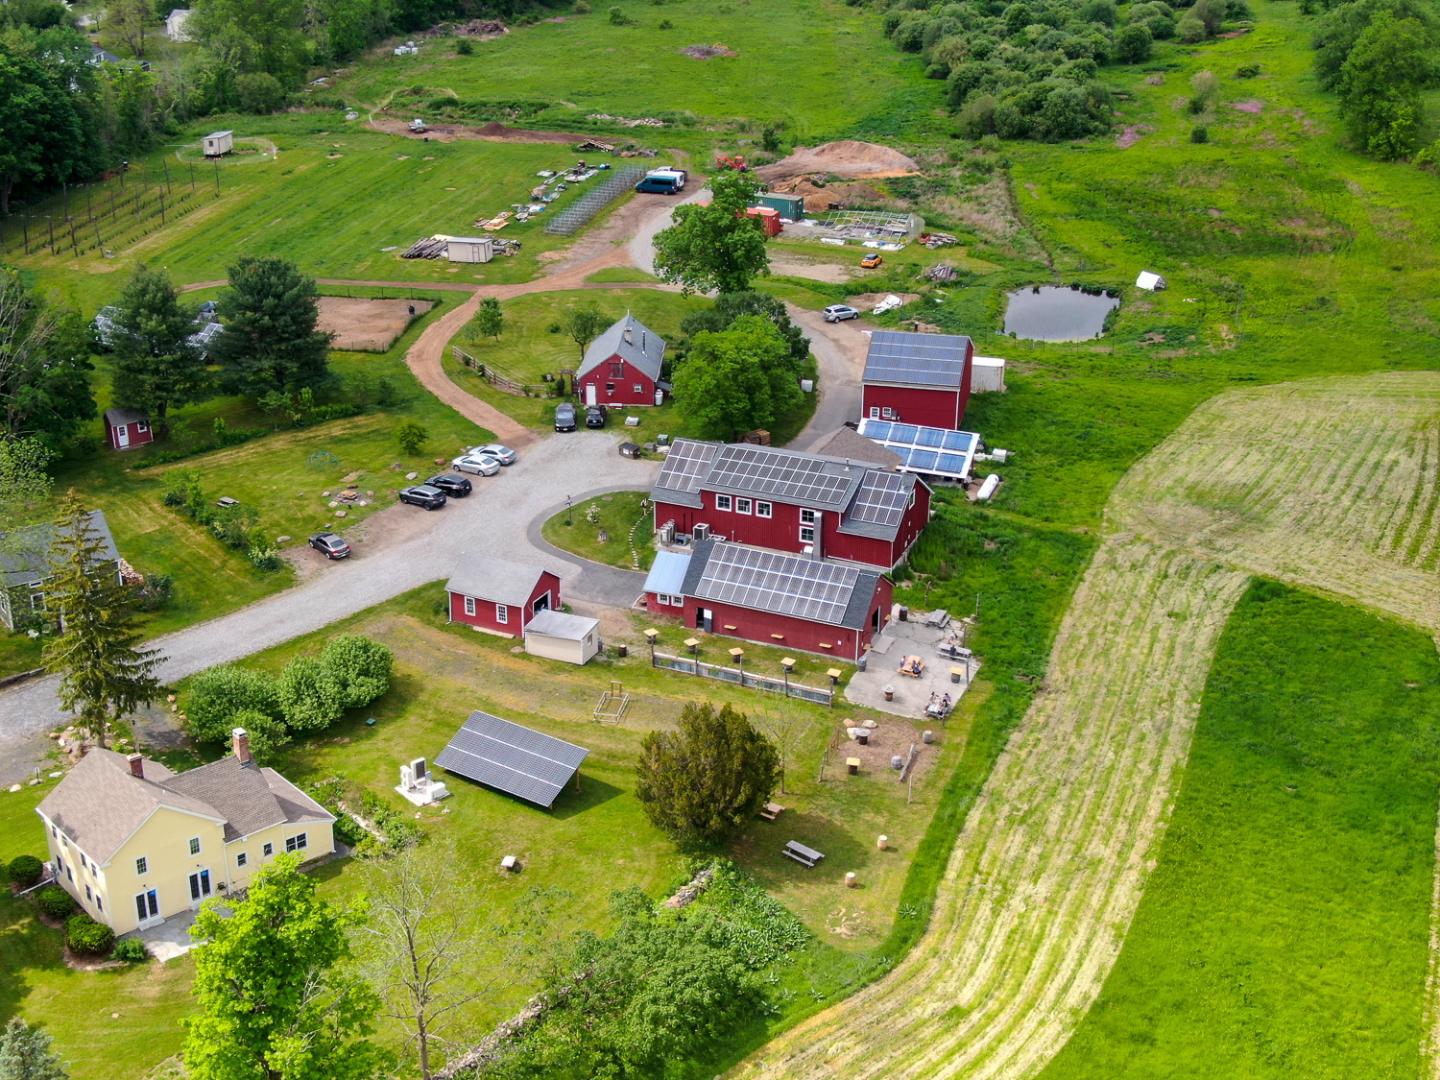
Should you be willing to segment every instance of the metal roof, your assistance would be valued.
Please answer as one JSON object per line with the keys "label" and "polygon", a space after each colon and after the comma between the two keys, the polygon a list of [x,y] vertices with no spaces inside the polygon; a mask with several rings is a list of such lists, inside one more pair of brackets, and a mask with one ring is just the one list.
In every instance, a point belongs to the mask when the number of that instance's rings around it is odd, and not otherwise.
{"label": "metal roof", "polygon": [[697,544],[682,591],[687,596],[829,625],[858,629],[863,628],[879,579],[878,572],[843,564],[729,542],[705,541]]}
{"label": "metal roof", "polygon": [[581,641],[598,628],[598,619],[556,611],[552,609],[543,609],[534,614],[526,626],[525,633],[527,637],[531,634],[535,634],[572,641]]}
{"label": "metal roof", "polygon": [[643,592],[673,595],[682,593],[685,576],[691,560],[690,553],[663,551],[656,553],[654,562],[648,574],[643,588]]}
{"label": "metal roof", "polygon": [[850,509],[843,516],[837,530],[843,533],[889,539],[895,536],[910,504],[917,479],[912,475],[871,470],[865,477]]}
{"label": "metal roof", "polygon": [[969,432],[865,418],[858,429],[861,434],[898,454],[901,458],[900,469],[908,472],[951,477],[967,481],[979,443],[979,435]]}
{"label": "metal roof", "polygon": [[872,335],[862,379],[867,383],[884,383],[937,388],[960,388],[967,358],[971,345],[967,336],[890,331],[876,331]]}
{"label": "metal roof", "polygon": [[589,750],[477,710],[473,712],[435,761],[438,766],[474,781],[548,808],[577,771]]}
{"label": "metal roof", "polygon": [[456,566],[446,584],[447,592],[517,607],[525,605],[545,570],[532,564],[523,564],[488,556],[466,555]]}
{"label": "metal roof", "polygon": [[580,378],[617,355],[654,381],[660,378],[666,341],[628,313],[593,341],[586,351],[575,378]]}

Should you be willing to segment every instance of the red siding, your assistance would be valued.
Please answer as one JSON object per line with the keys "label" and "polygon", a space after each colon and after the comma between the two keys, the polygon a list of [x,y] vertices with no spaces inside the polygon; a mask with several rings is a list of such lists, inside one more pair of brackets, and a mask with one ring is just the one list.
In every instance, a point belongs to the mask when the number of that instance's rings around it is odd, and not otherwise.
{"label": "red siding", "polygon": [[[821,624],[768,612],[763,612],[686,597],[683,623],[690,628],[700,628],[699,612],[703,607],[713,612],[712,633],[790,649],[828,655],[854,662],[874,636],[873,621],[877,619],[881,629],[890,619],[892,584],[882,576],[877,585],[864,628],[860,631]],[[777,641],[775,634],[783,635]]]}
{"label": "red siding", "polygon": [[109,441],[112,449],[122,449],[120,445],[120,432],[123,428],[128,432],[129,442],[123,449],[132,449],[152,442],[154,438],[153,428],[147,423],[144,431],[139,430],[139,421],[125,425],[107,425]]}
{"label": "red siding", "polygon": [[475,596],[475,615],[465,614],[465,596],[457,592],[449,592],[449,621],[474,626],[512,637],[520,637],[534,610],[537,599],[549,592],[549,608],[557,611],[560,606],[560,581],[556,575],[546,570],[540,575],[524,607],[507,606],[508,621],[504,623],[499,622],[496,601]]}
{"label": "red siding", "polygon": [[[605,405],[626,406],[654,406],[655,382],[647,375],[617,356],[605,361],[576,381],[576,394],[582,404],[588,403],[587,387],[594,386],[596,403]],[[613,365],[619,363],[622,374],[616,374]],[[634,390],[638,384],[642,388],[639,393]]]}
{"label": "red siding", "polygon": [[[865,383],[862,393],[862,417],[870,417],[872,408],[881,408],[881,419],[895,419],[908,423],[959,430],[967,407],[970,393],[974,351],[973,341],[968,348],[959,389],[926,389]],[[888,406],[893,414],[887,418],[882,412]]]}
{"label": "red siding", "polygon": [[650,592],[645,594],[646,610],[653,615],[681,618],[685,612],[683,602],[678,605],[660,603],[657,593]]}

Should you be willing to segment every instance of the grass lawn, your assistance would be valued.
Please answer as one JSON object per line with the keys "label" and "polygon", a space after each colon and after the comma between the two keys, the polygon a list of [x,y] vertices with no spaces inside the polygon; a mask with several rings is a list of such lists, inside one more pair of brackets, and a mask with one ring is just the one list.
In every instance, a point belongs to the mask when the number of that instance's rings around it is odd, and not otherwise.
{"label": "grass lawn", "polygon": [[[336,83],[335,93],[360,102],[384,103],[399,90],[405,104],[447,96],[476,120],[498,119],[530,126],[583,126],[589,113],[602,111],[627,117],[664,117],[684,129],[698,117],[707,124],[735,125],[778,123],[799,140],[833,136],[871,122],[898,131],[895,118],[922,115],[938,105],[942,87],[923,78],[923,66],[916,58],[902,56],[880,40],[880,14],[831,0],[799,0],[789,4],[727,10],[698,0],[671,0],[662,11],[642,0],[620,0],[616,6],[632,25],[614,27],[606,16],[613,6],[521,28],[493,41],[477,42],[472,56],[455,56],[451,42],[427,43],[418,57],[397,58],[379,49]],[[737,55],[697,61],[682,54],[684,47],[721,43]],[[640,129],[653,138],[671,134]]]}
{"label": "grass lawn", "polygon": [[[1261,581],[1243,599],[1220,641],[1171,825],[1118,963],[1088,1017],[1044,1075],[1049,1078],[1134,1076],[1307,1077],[1411,1076],[1419,1071],[1434,868],[1440,670],[1430,637],[1349,607]],[[1337,667],[1339,656],[1364,659]]]}
{"label": "grass lawn", "polygon": [[[655,550],[652,542],[652,516],[648,508],[641,508],[648,498],[647,492],[615,492],[576,504],[569,515],[562,511],[544,523],[543,531],[544,538],[556,546],[591,560],[626,569],[648,570],[653,561]],[[592,523],[587,516],[591,507],[596,509],[597,517]],[[599,535],[603,531],[607,538],[602,542]],[[631,545],[632,537],[635,544],[633,557]],[[631,531],[637,521],[640,526]]]}

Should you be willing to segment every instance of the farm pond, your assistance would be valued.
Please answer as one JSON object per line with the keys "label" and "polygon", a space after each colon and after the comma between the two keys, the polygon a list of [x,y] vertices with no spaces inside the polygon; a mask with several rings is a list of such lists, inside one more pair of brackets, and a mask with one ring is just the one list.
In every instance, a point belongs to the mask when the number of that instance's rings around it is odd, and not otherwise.
{"label": "farm pond", "polygon": [[1081,341],[1101,336],[1108,313],[1119,306],[1119,297],[1104,293],[1089,294],[1078,287],[1050,285],[1024,287],[1008,293],[1004,323],[1004,333],[1020,338],[1047,341]]}

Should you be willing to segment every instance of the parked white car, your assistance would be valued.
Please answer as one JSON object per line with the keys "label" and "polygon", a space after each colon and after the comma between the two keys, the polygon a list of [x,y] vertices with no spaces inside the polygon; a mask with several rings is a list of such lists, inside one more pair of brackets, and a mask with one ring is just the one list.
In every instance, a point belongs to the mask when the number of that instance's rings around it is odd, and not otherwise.
{"label": "parked white car", "polygon": [[451,464],[452,468],[458,471],[487,476],[492,476],[500,472],[501,464],[497,459],[486,454],[471,453],[462,455],[452,460]]}
{"label": "parked white car", "polygon": [[498,461],[501,466],[508,466],[514,464],[517,459],[517,453],[506,445],[493,443],[469,448],[463,451],[463,456],[476,455],[483,455],[491,457]]}

